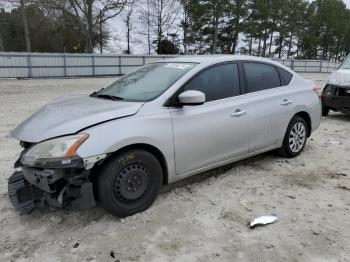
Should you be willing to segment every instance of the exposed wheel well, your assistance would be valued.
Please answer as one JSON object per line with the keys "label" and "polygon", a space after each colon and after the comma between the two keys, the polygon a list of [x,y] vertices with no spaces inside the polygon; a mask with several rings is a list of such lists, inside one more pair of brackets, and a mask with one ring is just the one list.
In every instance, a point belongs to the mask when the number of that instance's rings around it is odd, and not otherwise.
{"label": "exposed wheel well", "polygon": [[299,116],[303,118],[306,122],[307,124],[308,132],[307,136],[309,137],[311,134],[312,129],[312,125],[310,116],[307,112],[303,111],[300,111],[302,112],[298,112],[296,115],[295,113],[295,116]]}
{"label": "exposed wheel well", "polygon": [[165,158],[162,152],[157,148],[153,146],[152,145],[139,143],[140,144],[134,144],[126,146],[112,153],[108,156],[106,160],[111,157],[115,155],[120,153],[120,152],[132,149],[141,149],[149,152],[155,156],[157,158],[161,165],[163,173],[163,184],[168,184],[168,172],[167,163]]}

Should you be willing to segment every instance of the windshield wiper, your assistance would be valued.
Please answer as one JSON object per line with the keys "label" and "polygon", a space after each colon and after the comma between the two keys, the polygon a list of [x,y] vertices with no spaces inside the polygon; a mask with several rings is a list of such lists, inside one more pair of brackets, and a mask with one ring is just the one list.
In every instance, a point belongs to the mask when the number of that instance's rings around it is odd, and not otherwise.
{"label": "windshield wiper", "polygon": [[92,95],[93,97],[102,98],[113,100],[113,101],[124,100],[124,98],[116,96],[105,94],[99,94],[97,95],[96,94]]}

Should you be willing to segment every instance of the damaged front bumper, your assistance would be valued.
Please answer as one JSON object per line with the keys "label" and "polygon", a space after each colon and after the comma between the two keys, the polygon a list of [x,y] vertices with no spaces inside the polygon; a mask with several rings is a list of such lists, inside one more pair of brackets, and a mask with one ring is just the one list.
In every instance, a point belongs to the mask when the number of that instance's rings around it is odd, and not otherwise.
{"label": "damaged front bumper", "polygon": [[333,110],[342,112],[346,114],[350,114],[350,86],[339,86],[335,85],[327,84],[324,89],[322,95],[322,104],[332,109]]}
{"label": "damaged front bumper", "polygon": [[71,209],[82,209],[89,208],[96,205],[93,192],[93,185],[90,179],[92,163],[101,158],[96,158],[88,161],[81,160],[81,166],[60,168],[46,168],[21,166],[22,171],[17,171],[11,175],[8,181],[8,191],[10,199],[13,205],[19,212],[22,215],[31,213],[34,209],[51,207]]}

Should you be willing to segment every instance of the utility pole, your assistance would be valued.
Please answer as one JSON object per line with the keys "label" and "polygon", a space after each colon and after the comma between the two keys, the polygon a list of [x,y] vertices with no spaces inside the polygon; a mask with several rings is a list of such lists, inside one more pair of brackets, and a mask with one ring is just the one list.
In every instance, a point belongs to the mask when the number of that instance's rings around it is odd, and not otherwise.
{"label": "utility pole", "polygon": [[27,18],[25,10],[24,0],[20,0],[20,4],[22,15],[23,28],[24,30],[26,45],[26,50],[27,52],[31,52],[31,45],[29,29],[28,24]]}

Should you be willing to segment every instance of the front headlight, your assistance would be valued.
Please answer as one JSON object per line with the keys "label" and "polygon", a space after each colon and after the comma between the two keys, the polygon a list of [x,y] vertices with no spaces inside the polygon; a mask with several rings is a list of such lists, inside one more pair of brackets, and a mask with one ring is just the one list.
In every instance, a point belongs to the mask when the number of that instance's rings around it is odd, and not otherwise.
{"label": "front headlight", "polygon": [[329,85],[327,84],[324,89],[323,92],[324,96],[331,96],[331,85]]}
{"label": "front headlight", "polygon": [[54,166],[58,164],[67,165],[71,164],[73,160],[79,158],[76,153],[76,151],[81,144],[88,138],[88,134],[81,134],[77,135],[66,136],[58,138],[45,141],[33,146],[21,157],[20,162],[25,165],[34,166]]}

